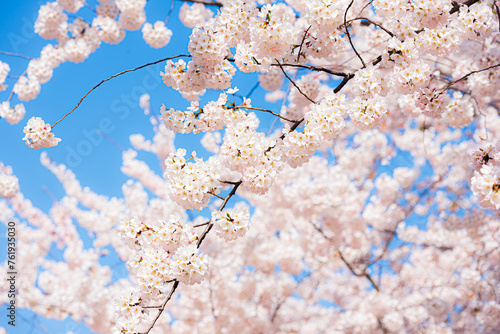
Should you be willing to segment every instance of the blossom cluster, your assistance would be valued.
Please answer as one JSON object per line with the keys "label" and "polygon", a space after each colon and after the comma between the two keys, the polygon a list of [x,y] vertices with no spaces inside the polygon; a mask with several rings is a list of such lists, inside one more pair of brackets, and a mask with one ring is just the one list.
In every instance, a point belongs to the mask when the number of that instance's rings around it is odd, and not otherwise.
{"label": "blossom cluster", "polygon": [[216,131],[221,129],[229,124],[237,122],[245,118],[246,114],[243,110],[245,106],[250,107],[250,99],[242,108],[237,108],[233,105],[228,107],[228,98],[226,93],[221,93],[217,101],[211,101],[202,108],[197,101],[193,101],[187,111],[180,111],[172,108],[168,109],[162,104],[161,111],[161,119],[167,128],[180,133],[188,133],[209,132]]}
{"label": "blossom cluster", "polygon": [[471,188],[473,192],[478,198],[479,204],[488,209],[500,210],[500,151],[497,144],[496,148],[490,145],[485,150],[479,149],[472,154],[472,158],[475,168],[474,175],[471,179]]}
{"label": "blossom cluster", "polygon": [[205,22],[213,16],[213,12],[209,9],[202,3],[194,3],[190,6],[185,1],[182,5],[179,11],[179,18],[184,25],[189,28],[193,28],[196,26]]}
{"label": "blossom cluster", "polygon": [[9,102],[5,101],[0,104],[0,116],[1,118],[5,118],[8,123],[12,124],[16,124],[20,122],[24,117],[26,112],[24,105],[22,103],[16,104],[17,105],[11,107]]}
{"label": "blossom cluster", "polygon": [[0,162],[0,197],[6,198],[10,198],[14,196],[18,193],[19,189],[19,185],[18,178],[12,174],[12,168],[5,166]]}
{"label": "blossom cluster", "polygon": [[0,91],[4,91],[7,87],[7,85],[5,85],[5,81],[7,77],[10,70],[10,66],[6,63],[0,61]]}
{"label": "blossom cluster", "polygon": [[185,209],[193,209],[200,210],[207,205],[211,196],[219,193],[219,187],[220,163],[216,158],[212,157],[206,162],[194,155],[190,158],[194,160],[193,164],[185,160],[186,150],[182,149],[178,149],[175,153],[171,153],[165,161],[165,170],[164,175],[169,182],[170,196]]}
{"label": "blossom cluster", "polygon": [[239,209],[241,210],[224,211],[218,211],[212,212],[212,222],[213,222],[215,231],[218,236],[227,240],[234,240],[245,235],[249,227],[249,221],[250,215],[248,209]]}
{"label": "blossom cluster", "polygon": [[46,124],[41,118],[37,117],[32,117],[28,122],[23,131],[26,135],[22,138],[30,148],[37,149],[56,146],[61,140],[60,138],[56,138],[52,132],[50,124]]}
{"label": "blossom cluster", "polygon": [[137,327],[148,315],[146,306],[159,301],[171,281],[175,280],[187,284],[199,284],[207,273],[208,269],[208,258],[198,251],[196,244],[198,237],[188,224],[182,223],[178,217],[171,215],[168,221],[158,221],[154,223],[145,223],[136,218],[122,221],[120,228],[120,233],[123,240],[136,252],[134,256],[127,264],[134,275],[138,285],[124,292],[117,302],[118,317],[115,330],[127,333],[133,333]]}
{"label": "blossom cluster", "polygon": [[162,48],[168,44],[172,35],[172,31],[170,29],[166,28],[164,22],[160,21],[156,21],[153,25],[149,23],[144,24],[142,31],[144,40],[153,48]]}

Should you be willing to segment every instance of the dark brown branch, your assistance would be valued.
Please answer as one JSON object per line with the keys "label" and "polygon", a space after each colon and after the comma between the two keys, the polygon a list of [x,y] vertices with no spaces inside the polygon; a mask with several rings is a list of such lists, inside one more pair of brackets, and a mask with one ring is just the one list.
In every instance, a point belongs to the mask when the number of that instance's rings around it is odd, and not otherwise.
{"label": "dark brown branch", "polygon": [[212,194],[211,195],[219,198],[220,199],[224,200],[225,198],[214,193],[210,191],[209,190],[208,194]]}
{"label": "dark brown branch", "polygon": [[192,57],[189,55],[178,55],[176,56],[170,57],[162,59],[149,63],[142,65],[138,67],[126,70],[113,75],[103,80],[87,92],[79,101],[76,106],[67,113],[60,119],[53,124],[52,128],[70,114],[77,108],[88,95],[91,92],[99,87],[103,83],[123,74],[134,71],[153,65],[157,64],[161,62],[165,61],[182,57]]}
{"label": "dark brown branch", "polygon": [[498,6],[496,1],[494,1],[495,10],[497,15],[499,27],[499,32],[500,30],[500,10]]}
{"label": "dark brown branch", "polygon": [[340,250],[336,250],[339,255],[342,261],[348,267],[352,274],[358,277],[362,277],[362,276],[366,277],[378,293],[380,290],[378,286],[371,277],[366,270],[366,268],[361,272],[363,273],[357,273],[352,266],[344,257]]}
{"label": "dark brown branch", "polygon": [[302,47],[304,43],[306,37],[308,33],[308,32],[312,26],[310,25],[305,32],[302,39],[299,49],[297,57],[296,62],[299,62],[301,54]]}
{"label": "dark brown branch", "polygon": [[456,80],[451,82],[447,85],[439,92],[438,96],[445,92],[448,88],[458,82],[463,80],[467,78],[471,75],[477,73],[478,73],[489,70],[490,69],[495,68],[500,66],[500,63],[499,63],[480,70],[472,71],[471,72]]}
{"label": "dark brown branch", "polygon": [[381,25],[372,21],[371,19],[364,17],[356,17],[345,22],[344,25],[351,22],[358,20],[365,20],[374,25],[378,27],[384,31],[392,37],[395,37],[395,35],[390,31]]}
{"label": "dark brown branch", "polygon": [[[282,63],[281,66],[292,67],[295,67],[308,69],[314,71],[325,72],[332,75],[344,77],[348,76],[350,74],[345,74],[347,73],[333,71],[327,68],[308,65],[302,64],[298,64]],[[279,64],[271,64],[271,66],[280,66]]]}
{"label": "dark brown branch", "polygon": [[227,181],[219,180],[219,182],[229,184],[235,185],[240,183],[240,181]]}
{"label": "dark brown branch", "polygon": [[334,93],[338,93],[347,83],[349,81],[354,77],[354,74],[349,74],[348,76],[344,77],[341,83],[334,89]]}
{"label": "dark brown branch", "polygon": [[235,108],[245,109],[263,111],[269,113],[273,115],[289,122],[294,123],[295,121],[282,116],[270,110],[265,109],[261,108],[252,107],[240,106],[236,106]]}
{"label": "dark brown branch", "polygon": [[452,8],[449,13],[452,14],[459,11],[460,10],[460,6],[470,6],[481,0],[469,0],[463,3],[458,3],[454,1],[452,3]]}
{"label": "dark brown branch", "polygon": [[[341,251],[337,249],[336,251],[341,259],[351,272],[351,273],[357,277],[366,277],[378,293],[380,290],[378,286],[373,280],[366,270],[366,266],[365,268],[361,273],[357,273],[352,266],[344,257]],[[325,234],[321,228],[313,224],[312,224],[315,229],[327,240],[330,241],[330,238]]]}
{"label": "dark brown branch", "polygon": [[173,294],[177,288],[179,284],[179,280],[175,280],[173,285],[166,300],[158,310],[158,314],[157,315],[150,326],[147,330],[148,331],[141,333],[144,334],[148,334],[154,326],[157,321],[161,315],[165,308],[168,302],[171,298]]}
{"label": "dark brown branch", "polygon": [[206,5],[213,6],[222,7],[223,5],[224,4],[215,1],[201,0],[183,0],[184,2],[199,3]]}
{"label": "dark brown branch", "polygon": [[355,0],[351,0],[351,1],[346,10],[344,13],[344,25],[345,31],[348,37],[349,42],[353,50],[357,56],[360,60],[363,65],[362,69],[366,67],[366,65],[364,61],[356,49],[353,43],[350,35],[349,30],[346,24],[348,12],[354,1]]}
{"label": "dark brown branch", "polygon": [[192,226],[195,227],[199,227],[207,225],[211,222],[209,221],[207,221],[207,222],[194,225]]}
{"label": "dark brown branch", "polygon": [[[223,202],[219,208],[218,211],[222,211],[231,197],[234,196],[238,188],[242,183],[242,181],[238,181],[230,192],[225,198]],[[210,231],[213,226],[213,222],[211,221],[210,221],[200,237],[197,244],[197,248],[199,248],[207,235]]]}
{"label": "dark brown branch", "polygon": [[315,104],[317,104],[317,102],[316,102],[309,97],[304,93],[301,90],[296,84],[293,80],[294,79],[291,79],[283,68],[280,62],[276,59],[275,59],[280,68],[283,73],[287,78],[294,86],[299,92],[302,95],[311,102]]}
{"label": "dark brown branch", "polygon": [[[282,141],[286,136],[287,134],[295,130],[304,120],[303,116],[300,120],[295,121],[295,122],[290,129],[291,130],[287,133],[284,133],[279,137]],[[274,146],[267,148],[266,152],[268,152],[274,148],[276,146]]]}

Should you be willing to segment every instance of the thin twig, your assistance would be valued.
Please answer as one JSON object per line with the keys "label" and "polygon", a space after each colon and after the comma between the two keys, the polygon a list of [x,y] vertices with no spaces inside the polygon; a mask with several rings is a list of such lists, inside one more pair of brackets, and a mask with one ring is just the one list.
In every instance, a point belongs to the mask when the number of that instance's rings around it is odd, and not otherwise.
{"label": "thin twig", "polygon": [[291,79],[283,68],[279,61],[276,59],[275,59],[280,68],[283,73],[287,78],[295,87],[299,92],[301,94],[307,99],[311,102],[315,104],[317,104],[317,102],[316,102],[309,97],[304,93],[301,90],[292,79]]}
{"label": "thin twig", "polygon": [[54,203],[57,203],[58,201],[54,194],[44,185],[43,187],[42,185],[42,190],[52,199]]}
{"label": "thin twig", "polygon": [[150,331],[152,329],[164,310],[166,306],[166,305],[171,298],[173,294],[177,288],[179,284],[179,280],[175,280],[173,285],[166,300],[165,301],[159,309],[157,315],[150,326],[145,333],[144,331],[143,334],[148,334]]}
{"label": "thin twig", "polygon": [[5,55],[18,57],[23,58],[29,60],[35,59],[33,58],[22,54],[16,53],[14,53],[6,51],[1,51],[0,49],[0,54],[4,54]]}
{"label": "thin twig", "polygon": [[436,96],[436,97],[440,95],[444,92],[451,86],[460,81],[465,79],[471,75],[477,73],[489,70],[490,69],[495,68],[500,66],[500,63],[499,63],[480,70],[472,71],[471,72],[456,80],[451,82],[442,89]]}
{"label": "thin twig", "polygon": [[[348,268],[350,270],[352,274],[358,277],[366,277],[378,293],[380,290],[378,286],[373,280],[366,270],[366,266],[365,269],[361,272],[363,273],[357,273],[352,266],[344,257],[342,253],[338,248],[336,251],[342,261]],[[329,237],[325,234],[321,228],[313,224],[312,225],[326,240],[331,241]]]}
{"label": "thin twig", "polygon": [[413,212],[417,205],[443,178],[443,176],[441,176],[428,187],[419,195],[419,201],[406,210],[404,218],[398,221],[397,225],[393,229],[389,231],[390,234],[382,250],[382,253],[374,259],[365,264],[365,272],[368,267],[382,259],[385,255],[389,249],[390,244],[395,236],[399,225],[401,223],[409,217]]}
{"label": "thin twig", "polygon": [[240,181],[227,181],[219,180],[219,182],[229,184],[235,185],[240,183]]}
{"label": "thin twig", "polygon": [[364,17],[357,17],[349,20],[344,23],[345,24],[358,20],[365,20],[374,25],[378,27],[384,31],[392,37],[395,37],[395,35],[390,31],[381,25],[372,21],[371,19]]}
{"label": "thin twig", "polygon": [[248,98],[253,94],[255,90],[259,87],[260,83],[257,81],[255,85],[253,86],[249,92],[250,93],[247,93],[245,97]]}
{"label": "thin twig", "polygon": [[173,11],[174,5],[175,0],[171,0],[171,5],[169,9],[169,11],[165,20],[165,25],[167,24],[170,17]]}
{"label": "thin twig", "polygon": [[96,9],[94,8],[90,5],[85,2],[84,1],[84,5],[88,8],[95,13],[97,13]]}
{"label": "thin twig", "polygon": [[212,194],[211,195],[219,198],[220,199],[224,200],[225,198],[210,191],[208,191],[208,194]]}
{"label": "thin twig", "polygon": [[475,3],[481,1],[479,0],[469,0],[463,3],[458,3],[454,1],[452,3],[453,8],[449,11],[450,15],[454,13],[459,11],[461,6],[468,6],[468,7],[474,4]]}
{"label": "thin twig", "polygon": [[138,67],[126,70],[113,75],[103,80],[87,92],[79,101],[76,106],[67,113],[60,119],[53,124],[52,128],[75,110],[82,102],[87,96],[88,94],[97,88],[103,83],[123,74],[134,71],[165,61],[177,58],[184,57],[192,57],[189,55],[178,55],[176,56],[170,57],[158,60],[157,61],[145,64]]}
{"label": "thin twig", "polygon": [[297,120],[292,120],[283,116],[280,115],[270,110],[261,108],[253,107],[241,106],[237,106],[233,108],[245,109],[263,111],[269,113],[273,115],[289,122],[293,123]]}
{"label": "thin twig", "polygon": [[498,6],[496,1],[494,1],[495,10],[497,15],[499,26],[499,32],[500,30],[500,10]]}
{"label": "thin twig", "polygon": [[211,222],[209,221],[207,221],[207,222],[194,225],[192,226],[195,227],[199,227],[207,225]]}
{"label": "thin twig", "polygon": [[364,276],[365,277],[369,280],[373,287],[375,288],[378,293],[380,290],[378,286],[373,280],[370,275],[366,272],[366,268],[362,273],[357,273],[352,266],[344,257],[341,251],[340,250],[336,250],[339,255],[342,261],[348,267],[352,274],[358,277]]}
{"label": "thin twig", "polygon": [[[234,196],[238,188],[242,183],[241,179],[240,181],[239,181],[235,184],[233,188],[230,192],[225,198],[223,202],[220,206],[218,210],[218,211],[222,211],[231,197]],[[197,244],[197,248],[198,248],[202,245],[201,244],[213,226],[213,222],[211,220],[210,222],[200,237]]]}
{"label": "thin twig", "polygon": [[[322,67],[318,67],[304,64],[298,64],[282,63],[281,66],[292,67],[295,67],[308,69],[314,71],[318,71],[325,72],[332,75],[344,77],[349,75],[348,74],[341,72],[333,71],[327,68]],[[271,66],[280,66],[279,64],[271,64]]]}
{"label": "thin twig", "polygon": [[200,3],[206,5],[211,5],[219,7],[222,7],[223,5],[224,4],[215,1],[201,0],[182,0],[186,2],[196,3]]}
{"label": "thin twig", "polygon": [[[458,11],[459,11],[461,5],[468,6],[470,6],[475,3],[479,1],[480,0],[470,0],[462,4],[459,4],[455,2],[453,2],[453,8],[449,11],[450,15]],[[354,73],[351,73],[346,75],[340,84],[334,89],[334,93],[336,93],[340,91],[347,83],[349,81],[354,77]],[[371,62],[374,67],[376,65],[382,61],[382,57],[383,56],[379,55]]]}
{"label": "thin twig", "polygon": [[364,61],[354,46],[350,35],[349,30],[346,24],[347,18],[347,14],[354,1],[355,0],[351,0],[351,1],[346,10],[344,14],[344,27],[349,40],[351,46],[353,50],[357,56],[360,60],[363,65],[362,69],[363,68],[367,67]]}
{"label": "thin twig", "polygon": [[101,135],[104,139],[111,143],[116,147],[122,152],[126,151],[125,150],[124,147],[112,138],[103,132],[104,131],[98,130],[97,133]]}
{"label": "thin twig", "polygon": [[368,2],[359,12],[357,16],[361,15],[361,14],[366,8],[372,4],[373,0],[372,0]]}
{"label": "thin twig", "polygon": [[302,47],[306,37],[308,33],[308,32],[312,26],[313,25],[310,25],[305,32],[302,39],[299,49],[297,57],[296,62],[299,62],[301,54]]}
{"label": "thin twig", "polygon": [[[14,94],[14,87],[13,87],[8,97],[7,101],[10,102]],[[27,72],[27,69],[19,76],[20,77],[24,76]]]}

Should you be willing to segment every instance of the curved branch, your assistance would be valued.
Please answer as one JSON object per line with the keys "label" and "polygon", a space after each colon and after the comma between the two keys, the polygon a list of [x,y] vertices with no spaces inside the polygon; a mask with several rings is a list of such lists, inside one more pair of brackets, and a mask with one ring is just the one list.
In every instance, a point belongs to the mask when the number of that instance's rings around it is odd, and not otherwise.
{"label": "curved branch", "polygon": [[364,20],[369,22],[369,23],[374,25],[378,27],[384,31],[392,37],[395,37],[395,35],[390,31],[384,27],[382,25],[372,21],[371,19],[364,17],[356,17],[345,22],[344,25],[351,22],[358,20]]}
{"label": "curved branch", "polygon": [[223,4],[215,1],[203,0],[183,0],[181,1],[195,3],[200,3],[205,5],[221,7],[223,6]]}
{"label": "curved branch", "polygon": [[[223,202],[219,208],[218,211],[222,211],[225,207],[230,198],[235,195],[238,188],[242,183],[241,179],[240,181],[236,182],[230,193],[226,196]],[[197,244],[198,249],[201,245],[203,241],[212,228],[213,227],[213,223],[211,220],[208,225],[200,237]]]}
{"label": "curved branch", "polygon": [[148,334],[154,326],[157,321],[161,315],[165,308],[168,302],[171,298],[173,294],[177,288],[179,284],[179,280],[175,280],[173,285],[166,300],[165,301],[158,310],[158,313],[153,322],[147,330],[148,331],[141,333],[144,334]]}
{"label": "curved branch", "polygon": [[448,89],[453,85],[458,82],[463,80],[469,77],[469,76],[473,74],[478,73],[489,70],[490,69],[495,68],[500,66],[500,63],[499,63],[480,70],[472,71],[471,72],[456,80],[451,82],[447,85],[437,94],[438,96],[445,92]]}
{"label": "curved branch", "polygon": [[105,82],[110,80],[123,74],[134,71],[165,61],[182,57],[192,57],[189,55],[178,55],[176,56],[170,57],[142,65],[138,67],[126,70],[113,75],[103,80],[87,92],[79,101],[76,106],[67,113],[61,118],[52,125],[52,129],[54,128],[56,124],[57,124],[74,111],[82,102],[88,95],[91,92],[96,89],[102,84]]}
{"label": "curved branch", "polygon": [[351,0],[351,1],[346,10],[344,13],[344,25],[345,31],[347,35],[351,46],[353,50],[357,56],[360,60],[363,65],[362,69],[366,67],[366,65],[364,61],[356,49],[353,43],[350,35],[349,30],[346,24],[347,18],[347,14],[354,1],[355,0]]}
{"label": "curved branch", "polygon": [[304,44],[305,39],[308,34],[309,31],[312,26],[313,25],[310,25],[305,32],[302,39],[299,49],[297,57],[296,62],[299,62],[301,54],[303,44]]}
{"label": "curved branch", "polygon": [[317,102],[316,102],[309,97],[304,93],[301,90],[293,80],[291,79],[283,68],[280,62],[276,59],[275,59],[280,68],[283,73],[287,78],[295,87],[299,92],[302,95],[311,102],[315,104],[317,104]]}
{"label": "curved branch", "polygon": [[294,120],[292,120],[278,114],[270,110],[266,109],[253,107],[241,106],[237,106],[233,108],[243,109],[254,110],[263,111],[271,114],[282,119],[292,123],[297,122]]}
{"label": "curved branch", "polygon": [[[298,64],[282,63],[281,66],[292,67],[304,68],[309,70],[321,72],[325,72],[332,75],[344,77],[348,76],[350,74],[345,74],[347,73],[333,71],[327,68],[308,65],[302,64]],[[271,66],[280,66],[279,64],[271,64]]]}
{"label": "curved branch", "polygon": [[461,6],[470,6],[481,0],[469,0],[463,3],[458,3],[455,1],[452,2],[452,6],[453,6],[449,13],[452,14],[459,11]]}

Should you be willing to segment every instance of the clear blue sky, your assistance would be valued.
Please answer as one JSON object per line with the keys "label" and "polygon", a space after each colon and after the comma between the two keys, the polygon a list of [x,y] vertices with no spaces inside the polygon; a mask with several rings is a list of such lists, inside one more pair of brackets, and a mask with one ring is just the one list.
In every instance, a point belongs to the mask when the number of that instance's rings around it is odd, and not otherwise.
{"label": "clear blue sky", "polygon": [[[147,139],[154,135],[148,120],[138,105],[138,96],[147,91],[151,96],[152,110],[158,112],[162,102],[170,107],[185,109],[189,104],[161,82],[160,72],[165,64],[160,64],[135,72],[129,73],[104,84],[88,96],[74,113],[58,124],[54,130],[55,136],[63,139],[57,147],[44,149],[55,162],[67,164],[73,171],[83,186],[88,186],[99,194],[121,197],[121,187],[128,177],[120,173],[121,151],[109,142],[92,136],[101,127],[103,122],[107,124],[108,136],[126,148],[130,147],[128,138],[131,133],[142,133]],[[24,144],[22,131],[28,119],[34,116],[42,117],[45,122],[52,124],[74,107],[80,98],[91,88],[103,79],[123,70],[181,53],[187,53],[187,37],[190,31],[180,24],[176,14],[182,2],[176,2],[174,11],[167,24],[174,33],[169,45],[161,49],[152,49],[144,42],[140,31],[128,32],[123,42],[117,46],[104,44],[82,64],[66,63],[55,69],[53,78],[43,86],[37,99],[24,103],[26,110],[26,118],[14,127],[0,118],[0,161],[12,167],[19,180],[21,191],[34,205],[47,212],[52,205],[52,199],[43,189],[45,188],[59,200],[64,194],[62,187],[54,176],[39,163],[41,150],[32,150]],[[39,7],[46,2],[21,0],[17,1],[0,1],[0,50],[19,53],[35,58],[39,57],[40,50],[48,42],[35,34],[33,27]],[[0,326],[6,327],[9,333],[65,333],[70,330],[77,334],[92,333],[87,327],[71,320],[57,321],[44,319],[27,310],[18,310],[16,328],[6,325],[5,312],[2,307]],[[149,0],[146,7],[147,21],[165,20],[171,3],[163,0]],[[0,54],[0,60],[9,64],[11,68],[9,75],[20,75],[28,64],[27,60]],[[176,145],[186,147],[188,151],[200,148],[199,143],[190,136],[177,136]],[[239,86],[241,93],[249,92],[255,81],[246,77],[245,81],[236,80],[233,85]],[[159,162],[152,155],[140,154],[139,158],[147,161],[160,174]],[[7,78],[8,89],[0,94],[0,102],[6,100],[16,80]],[[90,18],[93,14],[87,7],[77,13],[85,18]],[[252,96],[253,100],[261,100],[264,92],[260,89]],[[202,102],[219,95],[216,93],[207,94]],[[5,249],[5,237],[0,237],[0,249]],[[273,119],[266,117],[265,129],[271,125]],[[0,223],[0,235],[5,236],[5,226]],[[0,261],[5,259],[5,251],[0,251]],[[14,96],[11,105],[21,102]],[[95,1],[86,1],[95,8]],[[279,105],[274,105],[275,110],[279,112]],[[95,139],[92,144],[89,135]]]}

